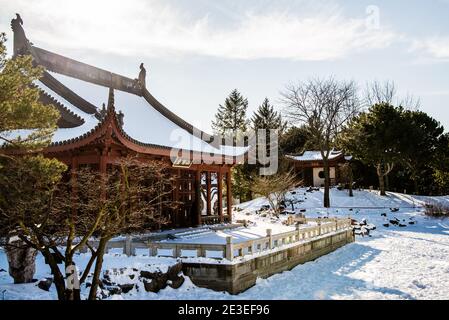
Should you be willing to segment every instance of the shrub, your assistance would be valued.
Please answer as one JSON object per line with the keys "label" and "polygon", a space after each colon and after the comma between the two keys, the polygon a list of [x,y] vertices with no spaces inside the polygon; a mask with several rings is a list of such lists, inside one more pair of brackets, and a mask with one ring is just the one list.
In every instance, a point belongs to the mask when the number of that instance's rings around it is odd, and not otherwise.
{"label": "shrub", "polygon": [[445,217],[449,216],[449,205],[435,202],[436,203],[426,203],[425,206],[425,213],[427,216],[436,217]]}

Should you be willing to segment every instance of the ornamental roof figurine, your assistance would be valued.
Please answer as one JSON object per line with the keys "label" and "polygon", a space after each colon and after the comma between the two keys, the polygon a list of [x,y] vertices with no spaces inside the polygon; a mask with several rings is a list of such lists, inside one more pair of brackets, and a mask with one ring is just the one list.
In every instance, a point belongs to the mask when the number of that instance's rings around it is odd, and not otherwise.
{"label": "ornamental roof figurine", "polygon": [[23,21],[20,15],[21,14],[16,13],[16,18],[11,20],[11,27],[14,33],[14,37],[13,46],[14,55],[23,54],[26,50],[27,39],[26,38],[25,33],[22,26],[23,25]]}
{"label": "ornamental roof figurine", "polygon": [[146,88],[146,70],[143,63],[141,63],[140,66],[140,70],[138,78],[138,81],[142,89]]}

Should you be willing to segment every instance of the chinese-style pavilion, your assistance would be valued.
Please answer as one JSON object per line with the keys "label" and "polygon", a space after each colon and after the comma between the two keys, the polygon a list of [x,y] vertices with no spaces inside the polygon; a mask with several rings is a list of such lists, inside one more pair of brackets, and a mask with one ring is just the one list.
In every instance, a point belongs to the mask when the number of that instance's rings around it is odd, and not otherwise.
{"label": "chinese-style pavilion", "polygon": [[[242,148],[212,143],[213,137],[202,132],[173,113],[159,102],[145,87],[145,69],[142,63],[138,79],[133,79],[98,68],[40,48],[31,43],[26,37],[21,18],[18,14],[10,23],[14,34],[14,55],[30,54],[35,64],[45,68],[43,77],[34,83],[40,90],[40,99],[45,104],[52,104],[58,109],[61,115],[58,126],[51,143],[43,152],[45,156],[58,159],[74,169],[87,165],[95,167],[104,173],[118,158],[130,155],[149,160],[154,159],[168,161],[174,174],[178,177],[172,194],[173,200],[183,203],[179,209],[169,209],[162,213],[169,218],[170,223],[169,227],[184,227],[231,221],[231,205],[232,201],[231,180],[231,169],[239,157],[245,154],[246,149]],[[181,156],[174,160],[171,154],[172,149],[180,150]],[[192,161],[193,157],[201,161]],[[191,157],[185,158],[186,153]]]}
{"label": "chinese-style pavilion", "polygon": [[[299,178],[302,180],[304,185],[318,187],[324,186],[325,181],[324,172],[324,165],[321,151],[306,151],[301,155],[287,155],[286,159],[291,162],[294,169]],[[344,152],[331,150],[329,157],[329,167],[330,181],[331,185],[339,184],[341,179],[340,168],[342,165],[351,159],[351,157],[345,157]]]}

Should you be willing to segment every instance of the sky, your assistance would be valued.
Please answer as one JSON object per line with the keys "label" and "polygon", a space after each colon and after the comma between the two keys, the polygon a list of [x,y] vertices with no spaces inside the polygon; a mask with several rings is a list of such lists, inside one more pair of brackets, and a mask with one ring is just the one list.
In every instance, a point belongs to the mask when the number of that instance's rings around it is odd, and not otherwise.
{"label": "sky", "polygon": [[28,39],[37,46],[113,72],[134,78],[138,75],[140,62],[144,62],[147,70],[147,86],[150,92],[168,108],[194,125],[210,133],[210,126],[218,107],[235,87],[249,100],[248,116],[268,97],[277,110],[281,110],[280,94],[287,85],[312,78],[334,77],[341,80],[355,80],[362,91],[372,81],[395,81],[399,97],[412,95],[421,102],[421,109],[440,121],[449,130],[449,0],[344,0],[244,0],[103,0],[0,0],[0,31],[7,32],[9,53],[12,49],[12,33],[9,25],[16,12],[21,14]]}

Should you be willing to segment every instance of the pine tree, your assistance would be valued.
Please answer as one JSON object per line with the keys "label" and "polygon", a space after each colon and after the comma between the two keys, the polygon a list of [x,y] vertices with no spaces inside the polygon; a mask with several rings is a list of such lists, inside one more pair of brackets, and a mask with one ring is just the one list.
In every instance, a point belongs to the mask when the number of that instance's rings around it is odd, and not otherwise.
{"label": "pine tree", "polygon": [[[26,148],[27,150],[41,148],[48,144],[55,129],[59,117],[59,113],[56,108],[50,105],[44,105],[39,100],[39,89],[33,86],[32,83],[41,77],[43,70],[39,67],[33,67],[31,56],[18,56],[12,59],[6,59],[6,48],[4,44],[6,40],[5,33],[0,33],[0,136],[1,144],[18,148]],[[23,135],[19,137],[13,133],[27,128],[26,134],[22,131]]]}
{"label": "pine tree", "polygon": [[277,129],[280,131],[284,130],[285,125],[282,120],[282,118],[279,112],[275,111],[273,107],[270,103],[267,97],[264,101],[255,112],[251,120],[253,129],[257,130],[258,129]]}
{"label": "pine tree", "polygon": [[[39,91],[32,83],[41,77],[42,69],[33,66],[32,56],[17,56],[12,59],[7,59],[5,42],[6,38],[5,33],[0,33],[0,184],[2,192],[0,194],[0,242],[15,236],[18,229],[27,219],[23,215],[34,211],[25,209],[24,202],[32,208],[36,208],[35,204],[43,200],[42,193],[46,194],[56,182],[62,178],[62,174],[67,168],[64,164],[56,160],[47,159],[41,156],[29,155],[48,145],[55,129],[60,115],[56,108],[50,105],[44,105],[39,100]],[[8,241],[3,244],[11,261],[18,261],[21,266],[34,265],[35,254],[27,254],[34,251],[24,241],[29,237],[25,236],[19,240],[14,240],[12,247]],[[13,272],[9,272],[16,282],[32,281],[33,275],[26,271],[35,269],[31,268],[18,268]],[[8,147],[23,151],[26,156],[16,156],[6,153]],[[8,216],[13,210],[20,213],[18,221],[9,220]],[[23,260],[27,255],[30,259]]]}
{"label": "pine tree", "polygon": [[[248,100],[242,96],[240,92],[235,88],[226,99],[224,104],[219,106],[217,114],[215,116],[215,121],[212,122],[212,127],[215,134],[219,134],[228,137],[233,137],[233,142],[236,142],[240,132],[243,132],[247,130],[249,123],[246,117],[246,113],[248,106]],[[241,201],[245,201],[251,199],[250,180],[250,170],[248,164],[244,164],[235,166],[232,173],[232,185],[233,195]]]}
{"label": "pine tree", "polygon": [[219,105],[218,111],[215,116],[215,121],[212,122],[212,128],[216,134],[229,135],[235,134],[239,131],[246,131],[248,125],[248,121],[246,118],[246,114],[248,106],[248,100],[242,96],[236,88],[231,93],[226,99],[224,105]]}

